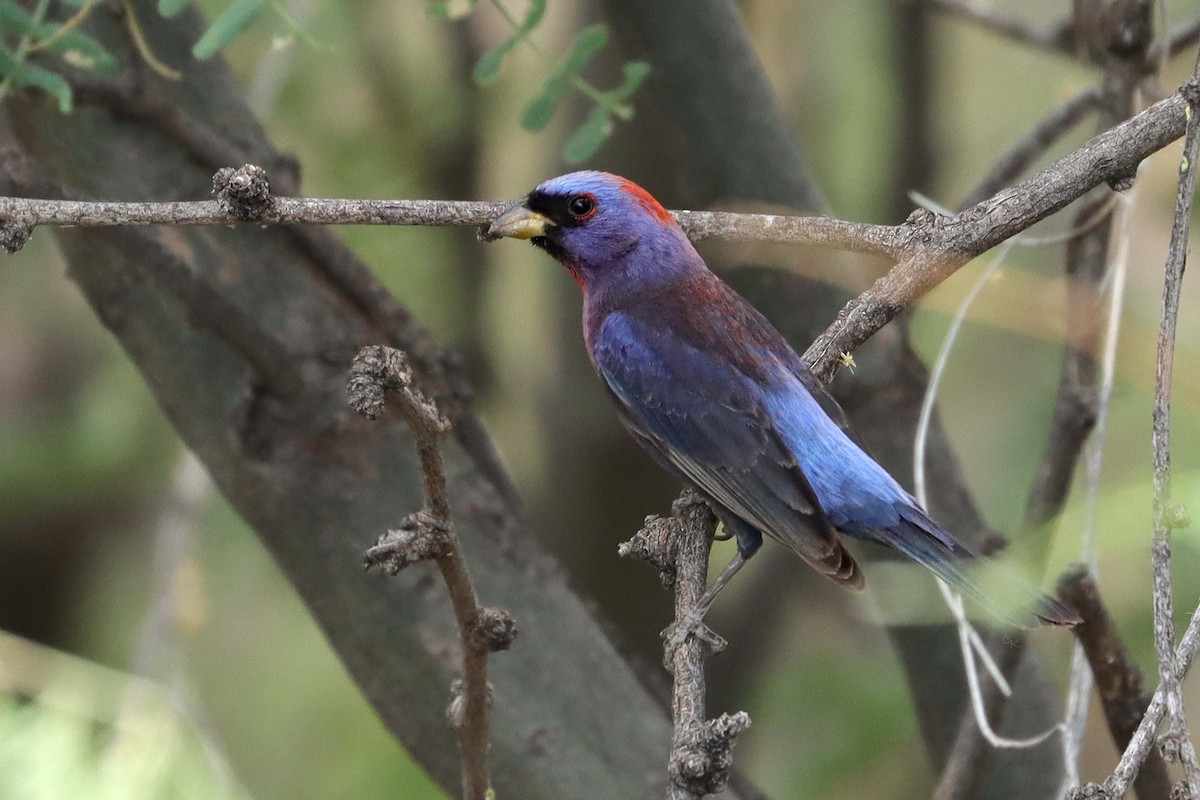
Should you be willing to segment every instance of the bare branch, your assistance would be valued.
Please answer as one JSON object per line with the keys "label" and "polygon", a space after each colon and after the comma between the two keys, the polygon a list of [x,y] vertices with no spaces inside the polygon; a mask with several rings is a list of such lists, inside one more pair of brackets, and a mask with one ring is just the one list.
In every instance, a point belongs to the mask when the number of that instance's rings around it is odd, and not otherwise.
{"label": "bare branch", "polygon": [[402,351],[382,346],[363,347],[353,364],[346,391],[350,405],[361,415],[376,420],[388,398],[394,398],[416,441],[422,469],[426,509],[407,518],[399,531],[389,531],[367,554],[367,566],[382,564],[392,575],[409,564],[426,559],[435,559],[449,593],[459,630],[462,653],[462,680],[454,682],[448,717],[456,733],[461,751],[463,800],[485,800],[490,790],[488,759],[491,700],[487,677],[488,652],[508,649],[517,632],[512,617],[505,610],[481,608],[451,521],[441,443],[452,426],[432,402],[413,387],[413,373]]}
{"label": "bare branch", "polygon": [[[948,218],[919,209],[901,226],[864,225],[826,218],[723,214],[715,212],[678,212],[681,224],[698,235],[794,242],[887,254],[899,260],[896,266],[840,312],[837,319],[809,348],[804,357],[819,377],[828,382],[841,366],[843,353],[850,353],[919,298],[974,257],[1068,205],[1099,183],[1126,184],[1143,159],[1183,135],[1185,100],[1178,94],[1155,104],[1123,124],[1101,134],[1031,178]],[[279,197],[253,223],[481,225],[512,204],[505,202],[323,200]],[[171,203],[96,203],[0,198],[0,222],[24,231],[37,224],[80,225],[233,224],[243,221],[223,209],[218,201]]]}
{"label": "bare branch", "polygon": [[[674,645],[667,636],[666,665],[673,675],[673,742],[668,767],[671,783],[668,794],[670,800],[690,800],[723,791],[730,776],[733,743],[737,735],[750,726],[747,713],[724,714],[713,720],[706,720],[704,660],[724,647],[723,641],[701,624],[700,632]],[[658,568],[664,584],[675,591],[675,626],[682,623],[706,590],[708,558],[717,521],[708,505],[689,489],[674,504],[670,518],[648,517],[642,529],[618,550],[622,556],[646,559]]]}
{"label": "bare branch", "polygon": [[1068,19],[1044,28],[1017,17],[1004,16],[989,9],[981,9],[978,5],[960,0],[924,0],[928,5],[946,14],[958,17],[975,24],[981,28],[1021,43],[1060,53],[1072,51],[1075,39],[1072,25]]}
{"label": "bare branch", "polygon": [[[1084,621],[1072,630],[1085,651],[1113,741],[1122,751],[1127,747],[1142,720],[1149,701],[1143,682],[1143,673],[1129,653],[1111,617],[1087,568],[1082,565],[1077,565],[1062,575],[1058,582],[1058,596],[1078,611]],[[1171,782],[1166,763],[1156,749],[1151,749],[1134,782],[1134,788],[1140,800],[1166,800],[1170,794]]]}
{"label": "bare branch", "polygon": [[998,158],[989,172],[971,192],[963,202],[962,208],[970,207],[997,193],[1026,170],[1034,160],[1069,131],[1100,104],[1101,96],[1098,88],[1089,86],[1052,110],[1027,133]]}
{"label": "bare branch", "polygon": [[[1156,743],[1155,734],[1166,711],[1165,696],[1161,684],[1156,691],[1115,770],[1101,785],[1104,796],[1112,800],[1118,800],[1124,796]],[[1200,608],[1196,609],[1174,655],[1176,671],[1174,677],[1177,682],[1182,680],[1190,669],[1200,647]],[[1071,799],[1087,797],[1088,787],[1097,787],[1097,784],[1088,784],[1073,791]]]}
{"label": "bare branch", "polygon": [[[1167,51],[1166,55],[1168,58],[1195,47],[1200,40],[1200,16],[1182,25],[1170,32],[1167,42]],[[1163,56],[1157,48],[1152,54],[1153,63],[1158,63]]]}
{"label": "bare branch", "polygon": [[973,258],[1059,210],[1098,184],[1124,182],[1134,175],[1141,160],[1184,134],[1186,101],[1178,94],[1155,104],[1124,123],[1096,137],[1031,178],[949,218],[921,210],[914,213],[902,228],[909,253],[873,286],[846,305],[834,323],[806,351],[805,360],[826,383],[841,366],[841,353],[853,352],[859,345],[906,309],[913,302]]}
{"label": "bare branch", "polygon": [[1200,58],[1199,54],[1192,80],[1185,89],[1190,111],[1180,173],[1174,219],[1165,270],[1162,315],[1157,347],[1155,391],[1152,430],[1154,503],[1153,540],[1154,625],[1161,686],[1166,700],[1169,721],[1168,740],[1176,742],[1193,798],[1200,792],[1200,769],[1189,733],[1182,703],[1175,659],[1175,635],[1171,586],[1171,529],[1181,524],[1171,499],[1170,445],[1171,425],[1170,409],[1174,352],[1181,285],[1186,258],[1193,198],[1196,184],[1197,159],[1200,154],[1200,125],[1195,113],[1200,99]]}

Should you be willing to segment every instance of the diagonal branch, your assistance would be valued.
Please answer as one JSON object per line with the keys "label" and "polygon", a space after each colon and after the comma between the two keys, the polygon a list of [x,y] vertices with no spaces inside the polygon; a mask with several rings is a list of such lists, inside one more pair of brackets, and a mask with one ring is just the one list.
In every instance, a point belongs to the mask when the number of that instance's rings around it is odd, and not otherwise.
{"label": "diagonal branch", "polygon": [[1072,51],[1075,40],[1074,29],[1069,19],[1047,26],[1041,26],[1015,16],[1006,16],[963,0],[924,0],[929,6],[941,12],[973,23],[979,27],[1017,42],[1060,53]]}
{"label": "diagonal branch", "polygon": [[1058,211],[1101,183],[1122,183],[1134,176],[1141,160],[1183,135],[1187,102],[1178,93],[1154,105],[1119,126],[1106,131],[1029,179],[949,218],[919,209],[906,223],[908,254],[873,286],[846,305],[832,325],[806,350],[805,359],[819,377],[827,382],[841,367],[841,353],[851,352],[918,299],[973,258]]}

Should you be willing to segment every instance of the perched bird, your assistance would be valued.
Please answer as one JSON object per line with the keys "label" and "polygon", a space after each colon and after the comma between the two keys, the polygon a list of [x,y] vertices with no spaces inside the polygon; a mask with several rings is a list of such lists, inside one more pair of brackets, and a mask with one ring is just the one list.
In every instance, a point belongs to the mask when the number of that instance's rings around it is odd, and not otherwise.
{"label": "perched bird", "polygon": [[881,465],[846,433],[851,428],[842,410],[785,340],[761,314],[710,271],[670,213],[641,187],[617,175],[586,170],[548,180],[490,224],[489,235],[529,240],[565,266],[583,290],[583,330],[587,351],[630,433],[662,466],[701,493],[737,540],[738,554],[705,594],[691,622],[697,624],[719,590],[761,546],[764,533],[787,546],[814,569],[838,583],[856,589],[863,587],[863,572],[839,539],[837,533],[895,548],[954,587],[980,599],[1014,624],[1030,627],[1043,623],[1070,625],[1079,620],[1072,611],[1010,574],[999,586],[1006,597],[991,597],[963,570],[963,560],[974,555],[933,520]]}

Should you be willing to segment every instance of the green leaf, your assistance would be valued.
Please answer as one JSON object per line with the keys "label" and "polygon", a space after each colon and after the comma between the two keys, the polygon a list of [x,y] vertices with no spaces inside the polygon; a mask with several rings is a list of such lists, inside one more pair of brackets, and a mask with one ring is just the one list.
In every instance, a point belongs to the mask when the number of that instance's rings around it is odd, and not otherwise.
{"label": "green leaf", "polygon": [[44,23],[35,27],[32,16],[12,0],[0,0],[0,30],[12,31],[23,35],[32,34],[34,43],[54,39],[47,51],[58,55],[71,66],[101,72],[114,72],[118,66],[116,59],[96,40],[78,30],[72,30],[55,39],[61,27],[60,23]]}
{"label": "green leaf", "polygon": [[17,85],[37,88],[57,99],[60,112],[69,113],[73,105],[72,89],[65,79],[49,70],[20,61],[12,51],[0,43],[0,75],[10,79]]}
{"label": "green leaf", "polygon": [[607,26],[603,24],[597,24],[584,29],[575,39],[565,59],[559,74],[570,75],[579,73],[592,57],[607,43],[609,35]]}
{"label": "green leaf", "polygon": [[477,62],[472,72],[472,78],[477,85],[483,86],[492,82],[498,77],[504,57],[511,48],[511,44],[505,42],[500,46],[482,55]]}
{"label": "green leaf", "polygon": [[480,57],[473,70],[472,77],[476,84],[482,86],[493,82],[499,75],[505,56],[534,29],[544,16],[548,0],[530,0],[530,6],[525,18],[517,27],[514,33],[492,50]]}
{"label": "green leaf", "polygon": [[449,0],[432,0],[426,8],[427,17],[431,19],[442,20],[447,20],[451,19]]}
{"label": "green leaf", "polygon": [[172,18],[178,15],[191,0],[159,0],[158,5],[158,11],[161,16],[168,18]]}
{"label": "green leaf", "polygon": [[595,153],[612,131],[613,124],[606,109],[598,105],[579,129],[573,134],[564,147],[563,154],[566,161],[571,164],[576,164],[588,158]]}
{"label": "green leaf", "polygon": [[231,43],[257,19],[265,8],[265,0],[235,0],[212,24],[193,47],[193,56],[200,60],[206,60]]}
{"label": "green leaf", "polygon": [[521,124],[524,129],[530,132],[536,132],[545,127],[553,116],[554,111],[566,92],[568,85],[566,78],[560,75],[554,75],[548,79],[541,92],[526,105],[521,118]]}
{"label": "green leaf", "polygon": [[630,61],[623,66],[623,83],[608,94],[615,100],[619,102],[627,99],[637,91],[651,71],[650,63],[644,61]]}
{"label": "green leaf", "polygon": [[71,112],[73,105],[73,96],[70,84],[59,75],[43,68],[25,63],[20,73],[16,77],[18,83],[38,88],[55,98],[58,102],[59,110],[65,114]]}
{"label": "green leaf", "polygon": [[528,34],[539,24],[545,13],[547,6],[547,0],[530,0],[530,7],[525,19],[518,31],[518,38]]}
{"label": "green leaf", "polygon": [[21,34],[31,33],[34,28],[32,16],[13,0],[0,0],[0,29]]}
{"label": "green leaf", "polygon": [[523,112],[521,122],[523,129],[532,132],[540,130],[548,124],[558,104],[565,94],[571,78],[583,69],[589,61],[608,41],[608,27],[599,23],[586,29],[575,38],[567,55],[558,69],[547,81],[541,92],[528,103]]}

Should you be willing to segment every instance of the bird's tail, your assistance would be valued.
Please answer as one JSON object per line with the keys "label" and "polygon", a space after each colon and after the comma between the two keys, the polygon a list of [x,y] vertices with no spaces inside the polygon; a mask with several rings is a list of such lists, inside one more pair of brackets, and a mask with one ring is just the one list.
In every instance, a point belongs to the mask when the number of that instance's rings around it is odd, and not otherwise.
{"label": "bird's tail", "polygon": [[1082,621],[1077,613],[1065,605],[1039,591],[1010,566],[985,558],[981,558],[939,528],[933,521],[920,511],[906,508],[901,511],[901,522],[895,529],[873,530],[870,538],[897,550],[932,571],[937,577],[964,594],[980,601],[985,610],[1003,621],[1021,628],[1034,628],[1046,625],[1072,626]]}

